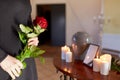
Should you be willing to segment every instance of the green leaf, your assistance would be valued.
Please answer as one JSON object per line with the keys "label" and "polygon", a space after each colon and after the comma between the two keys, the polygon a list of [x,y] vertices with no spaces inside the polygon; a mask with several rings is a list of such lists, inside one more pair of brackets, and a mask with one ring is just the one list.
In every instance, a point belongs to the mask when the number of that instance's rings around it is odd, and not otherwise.
{"label": "green leaf", "polygon": [[26,34],[33,31],[30,27],[26,26],[23,25],[23,24],[19,24],[21,25],[19,26],[22,32],[26,33]]}
{"label": "green leaf", "polygon": [[117,64],[118,60],[114,58],[112,58],[111,67],[111,69],[116,71],[119,72],[120,72],[120,65]]}
{"label": "green leaf", "polygon": [[40,32],[41,28],[37,26],[34,27],[34,31],[36,34],[40,34]]}
{"label": "green leaf", "polygon": [[21,56],[19,55],[15,57],[19,60],[21,59]]}
{"label": "green leaf", "polygon": [[21,41],[24,45],[27,43],[27,39],[26,35],[22,32],[18,32],[19,36],[19,37]]}
{"label": "green leaf", "polygon": [[27,66],[28,65],[24,62],[21,63],[23,64],[23,68],[24,70]]}
{"label": "green leaf", "polygon": [[31,55],[31,57],[35,57],[34,58],[38,57],[44,53],[46,51],[42,50],[35,50]]}
{"label": "green leaf", "polygon": [[34,52],[37,48],[37,46],[32,45],[29,47],[31,52]]}
{"label": "green leaf", "polygon": [[41,55],[40,58],[39,58],[41,63],[45,63],[45,60]]}
{"label": "green leaf", "polygon": [[37,30],[41,30],[42,29],[40,25],[37,24],[36,28]]}
{"label": "green leaf", "polygon": [[27,36],[28,38],[37,37],[38,35],[34,33],[31,33],[27,34]]}
{"label": "green leaf", "polygon": [[31,51],[29,49],[25,49],[25,51],[23,57],[24,58],[30,58]]}
{"label": "green leaf", "polygon": [[35,46],[31,46],[30,50],[31,52],[31,57],[35,57],[33,58],[38,57],[44,53],[45,53],[45,51],[40,49],[41,48],[39,48]]}
{"label": "green leaf", "polygon": [[40,32],[41,33],[45,31],[45,29],[41,29]]}
{"label": "green leaf", "polygon": [[35,33],[39,35],[41,33],[45,31],[45,29],[43,29],[38,25],[34,27],[34,29]]}

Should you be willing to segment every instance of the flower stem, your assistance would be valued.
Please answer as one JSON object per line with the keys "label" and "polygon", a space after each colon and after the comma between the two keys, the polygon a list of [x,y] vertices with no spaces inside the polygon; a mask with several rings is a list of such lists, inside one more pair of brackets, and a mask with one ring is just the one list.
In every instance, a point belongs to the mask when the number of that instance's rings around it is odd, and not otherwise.
{"label": "flower stem", "polygon": [[23,50],[20,54],[21,58],[20,56],[20,60],[22,63],[25,59],[26,51],[28,49],[28,45],[26,45]]}

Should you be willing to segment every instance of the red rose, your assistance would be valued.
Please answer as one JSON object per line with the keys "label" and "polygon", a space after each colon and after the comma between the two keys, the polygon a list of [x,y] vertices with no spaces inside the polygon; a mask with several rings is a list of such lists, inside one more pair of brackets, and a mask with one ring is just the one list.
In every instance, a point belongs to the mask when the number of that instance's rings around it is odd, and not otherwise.
{"label": "red rose", "polygon": [[36,18],[33,22],[34,25],[40,25],[40,27],[46,29],[48,25],[47,20],[43,17],[36,17]]}

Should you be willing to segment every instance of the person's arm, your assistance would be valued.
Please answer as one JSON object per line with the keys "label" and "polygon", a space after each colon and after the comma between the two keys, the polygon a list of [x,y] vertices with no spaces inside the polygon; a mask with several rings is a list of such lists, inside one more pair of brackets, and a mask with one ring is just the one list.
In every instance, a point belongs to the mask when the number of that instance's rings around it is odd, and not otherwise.
{"label": "person's arm", "polygon": [[12,78],[12,79],[16,79],[14,78],[19,77],[21,70],[23,67],[23,65],[20,61],[13,57],[9,55],[0,63],[1,68],[9,74]]}
{"label": "person's arm", "polygon": [[4,58],[5,60],[5,58],[7,55],[5,51],[0,48],[0,63]]}
{"label": "person's arm", "polygon": [[23,65],[20,61],[13,57],[7,54],[6,53],[4,50],[0,49],[0,67],[9,74],[12,78],[13,79],[14,79],[20,75],[21,70],[23,67]]}

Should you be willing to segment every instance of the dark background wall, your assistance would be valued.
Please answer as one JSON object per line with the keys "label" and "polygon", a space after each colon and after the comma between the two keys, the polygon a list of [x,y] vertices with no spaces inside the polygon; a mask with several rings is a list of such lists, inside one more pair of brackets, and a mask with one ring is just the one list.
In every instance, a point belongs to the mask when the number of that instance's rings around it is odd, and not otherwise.
{"label": "dark background wall", "polygon": [[54,5],[50,4],[46,4],[48,5],[37,5],[37,16],[42,16],[46,18],[48,22],[48,27],[46,31],[39,36],[39,38],[40,44],[44,44],[49,43],[52,45],[59,46],[65,45],[65,32],[66,20],[65,13],[66,15],[65,10],[65,4],[52,4]]}

